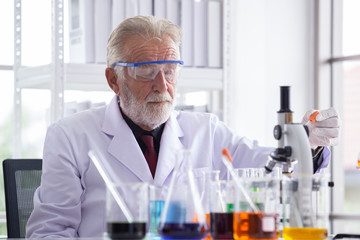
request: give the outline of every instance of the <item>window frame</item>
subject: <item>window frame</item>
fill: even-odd
[[[348,55],[337,54],[342,52],[342,36],[343,0],[330,1],[324,0],[317,0],[315,3],[315,50],[315,79],[314,83],[315,93],[315,107],[320,109],[332,106],[339,110],[341,116],[342,107],[335,97],[336,91],[343,80],[341,75],[337,70],[336,64],[348,62],[349,61],[360,60],[360,54]],[[342,162],[336,160],[342,158],[342,146],[331,147],[332,156],[329,169],[330,175],[330,181],[335,182],[335,186],[330,191],[330,232],[334,233],[336,226],[334,226],[334,220],[356,221],[360,220],[360,214],[345,214],[339,210],[343,205],[345,196],[341,200],[337,196],[344,196],[344,183],[345,171],[337,171],[334,169],[343,169]]]

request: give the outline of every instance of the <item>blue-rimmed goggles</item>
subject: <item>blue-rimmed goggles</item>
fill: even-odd
[[[145,82],[154,80],[161,70],[163,73],[163,75],[167,81],[171,82],[175,80],[184,62],[179,60],[164,60],[162,61],[152,61],[148,62],[130,63],[118,62],[114,63],[113,67],[120,66],[127,67],[127,71],[129,75],[136,80]]]

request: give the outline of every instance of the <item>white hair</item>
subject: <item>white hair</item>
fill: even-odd
[[[124,47],[126,42],[134,36],[138,36],[142,38],[146,41],[155,38],[161,39],[166,36],[170,37],[179,48],[181,40],[182,35],[182,31],[180,27],[165,19],[154,16],[137,16],[130,18],[126,19],[122,22],[114,29],[109,38],[107,46],[107,67],[113,67],[114,63],[119,61],[126,62],[128,57],[130,53],[130,49],[125,49]]]

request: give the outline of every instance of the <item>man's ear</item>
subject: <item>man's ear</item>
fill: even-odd
[[[106,68],[105,72],[105,76],[106,76],[109,87],[113,90],[115,94],[117,94],[119,93],[118,78],[116,73],[114,69],[112,68]]]

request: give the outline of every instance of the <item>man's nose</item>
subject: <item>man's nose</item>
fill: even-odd
[[[159,73],[158,73],[153,81],[153,90],[161,93],[167,91],[168,87],[167,85],[167,81],[166,79],[163,71],[159,71]]]

